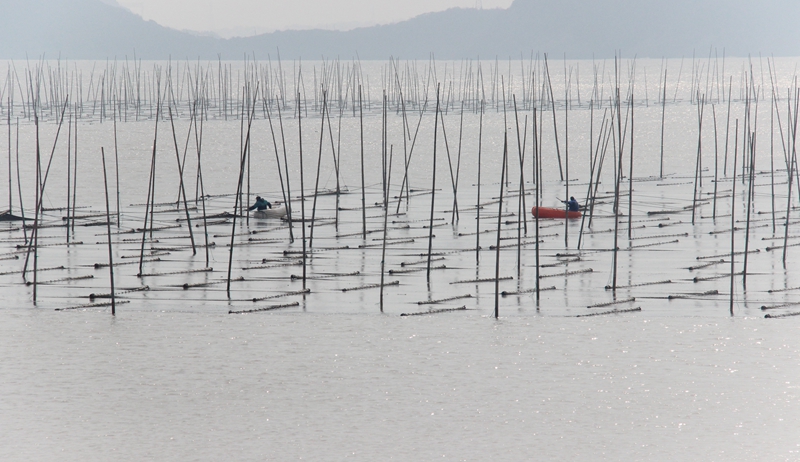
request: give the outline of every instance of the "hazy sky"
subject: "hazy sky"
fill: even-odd
[[[344,29],[400,21],[423,13],[443,10],[454,7],[508,8],[513,0],[291,0],[115,0],[121,5],[146,19],[173,28],[200,31],[214,31],[224,36],[239,35],[248,35],[286,29],[306,29],[311,28]]]

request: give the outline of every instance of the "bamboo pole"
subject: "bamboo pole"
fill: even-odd
[[[255,100],[257,100],[258,86],[255,92],[253,104],[248,112],[248,124],[244,142],[240,152],[240,166],[234,205],[232,221],[231,238],[229,250],[229,258],[227,276],[226,293],[229,300],[231,297],[230,293],[232,266],[235,234],[235,230],[237,214],[237,209],[239,208],[244,179],[244,176],[251,138],[251,128],[252,122],[255,117]],[[244,107],[244,100],[242,104]]]
[[[564,172],[565,180],[565,200],[569,201],[570,196],[569,189],[569,153],[568,149],[569,145],[568,128],[569,127],[568,120],[569,109],[568,98],[568,88],[566,84],[567,78],[566,73],[566,62],[565,65],[565,141]],[[568,248],[569,236],[569,219],[564,219],[564,238],[565,248]]]
[[[42,175],[38,124],[38,116],[34,114],[37,119],[36,134],[36,148],[37,156],[36,160],[37,168],[37,190],[38,194],[35,206],[35,219],[44,214],[44,209],[43,205],[44,197],[44,192],[60,134],[68,101],[67,101],[62,109],[54,142],[44,175]],[[36,300],[37,272],[36,272],[38,256],[38,234],[39,224],[36,220],[33,232],[35,242],[34,247],[34,304]],[[27,269],[31,248],[28,244],[23,274],[23,278]]]
[[[325,122],[325,114],[327,110],[327,90],[323,89],[322,91],[323,99],[323,105],[321,117],[321,123],[319,145],[319,150],[315,182],[314,197],[312,205],[312,211],[309,241],[309,247],[313,247],[314,228],[316,212],[317,201],[319,194],[319,180],[321,167]]]
[[[436,106],[434,130],[434,138],[431,176],[432,174],[431,199],[429,230],[427,260],[426,273],[426,279],[429,286],[430,286],[430,274],[431,266],[434,217],[436,184],[436,172],[437,150],[437,140],[438,130],[440,95],[440,86],[437,82]]]
[[[11,159],[12,155],[11,142],[12,137],[11,126],[11,114],[12,112],[11,99],[9,95],[8,100],[7,125],[8,127],[8,206],[9,214],[13,214],[12,195],[12,163]],[[71,128],[71,117],[69,123]]]
[[[22,195],[21,176],[20,172],[19,149],[19,118],[17,118],[16,125],[15,148],[16,170],[17,177],[18,195],[21,216],[23,224],[24,224],[26,220],[24,207]],[[22,226],[24,239],[25,244],[27,245],[29,241],[27,231],[25,226]]]
[[[35,102],[33,109],[36,134],[36,149],[35,160],[36,170],[35,189],[34,228],[32,232],[33,258],[33,289],[32,296],[34,307],[37,303],[38,269],[38,239],[39,219],[41,212],[42,214],[40,205],[42,193],[41,186],[41,162],[40,153],[39,130],[38,108]],[[26,255],[25,269],[29,261]],[[28,256],[30,253],[30,243],[28,249]],[[25,270],[23,270],[23,279],[25,274]]]
[[[70,114],[68,122],[68,132],[67,155],[67,172],[66,170],[67,178],[67,187],[66,220],[67,218],[66,227],[66,243],[69,244],[70,238],[70,215],[71,183],[71,162],[72,154],[71,156],[72,136],[72,114]]]
[[[734,314],[734,296],[735,256],[735,224],[736,180],[735,173],[732,182],[731,207],[731,240],[730,285],[730,305],[729,310],[732,317]],[[733,172],[736,172],[738,145],[738,118],[735,121],[735,136],[734,159]]]
[[[72,232],[74,232],[76,209],[77,185],[78,157],[78,119],[77,102],[75,107],[74,144],[74,154],[73,177],[72,200],[72,214],[73,220],[67,225],[71,227]],[[17,122],[17,127],[19,127],[18,120]]]
[[[617,131],[619,143],[618,160],[615,170],[615,182],[614,205],[613,212],[615,225],[614,226],[613,264],[612,279],[612,289],[615,293],[617,284],[618,258],[618,233],[619,221],[620,185],[622,174],[623,144],[622,140],[621,117],[621,106],[619,85],[618,81],[614,83],[616,87],[615,93],[616,99],[615,103],[617,111]],[[617,61],[615,57],[615,72],[617,76],[615,80],[618,80]]]
[[[154,194],[154,185],[156,169],[157,136],[158,132],[158,122],[160,118],[160,110],[161,106],[160,99],[160,91],[157,104],[153,145],[151,160],[150,176],[148,182],[148,193],[145,207],[144,222],[142,230],[142,236],[140,252],[139,267],[139,275],[143,274],[144,251],[147,232],[148,212],[150,214],[151,202],[155,203]],[[77,149],[76,151],[76,165],[77,163]]]
[[[111,230],[110,215],[110,211],[107,176],[104,150],[101,146],[101,153],[103,170],[105,194],[106,214],[107,239],[108,247],[109,270],[110,276],[111,310],[112,316],[115,316],[116,305],[115,290],[114,269]]]
[[[288,159],[286,147],[284,129],[282,119],[281,104],[277,94],[276,96],[278,102],[277,106],[278,112],[284,160],[284,164],[286,167],[286,194],[287,198],[286,202],[288,225],[289,223],[290,240],[293,244],[294,241],[292,213],[290,179],[288,163]]]
[[[303,155],[302,144],[302,117],[300,105],[300,94],[299,91],[296,95],[297,107],[298,129],[299,151],[301,201],[301,224],[302,256],[303,270],[302,277],[304,291],[306,289],[307,269],[306,228],[305,221],[305,204],[304,181]]]
[[[563,182],[564,178],[564,171],[563,171],[559,145],[558,141],[558,137],[556,117],[555,102],[554,96],[552,88],[552,83],[550,77],[547,55],[545,52],[544,56],[545,66],[547,79],[549,88],[553,119],[554,133],[556,148],[557,157],[559,166],[559,170],[560,178]]]
[[[120,193],[119,170],[118,142],[117,137],[117,107],[115,103],[114,107],[113,116],[114,142],[115,162],[116,184],[116,202],[117,228],[120,228]],[[114,311],[112,306],[112,312]]]
[[[518,149],[518,158],[520,170],[518,205],[517,210],[518,217],[517,224],[517,276],[519,281],[521,274],[521,245],[522,223],[524,220],[527,235],[527,214],[524,203],[525,194],[524,183],[524,149],[521,144],[517,105],[515,95],[512,95],[514,110]],[[522,131],[526,130],[526,126]]]
[[[702,125],[704,108],[705,94],[702,98],[698,93],[697,98],[698,136],[696,160],[692,208],[692,224],[695,225],[695,220],[697,204],[698,186],[698,180],[702,175],[701,167],[702,145]]]
[[[630,138],[630,149],[629,172],[628,182],[629,186],[628,197],[628,236],[629,240],[632,239],[632,216],[633,212],[632,208],[633,198],[633,177],[634,155],[634,94],[635,74],[634,79],[631,83],[630,104],[631,123]]]
[[[533,177],[535,192],[534,204],[538,212],[542,190],[541,177],[537,171],[541,162],[541,154],[538,143],[537,136],[537,112],[535,99],[534,97],[532,115],[532,133]],[[539,213],[534,215],[535,239],[535,286],[537,310],[539,310],[540,294],[540,260]]]
[[[382,247],[381,264],[380,296],[380,310],[382,314],[384,311],[384,293],[385,263],[386,253],[387,235],[388,213],[388,205],[389,193],[388,188],[390,184],[391,176],[391,171],[393,152],[393,146],[390,146],[389,165],[387,175],[387,190],[384,195],[384,214],[383,237]]]
[[[774,101],[770,106],[770,174],[771,196],[770,194],[772,225],[773,236],[776,231],[776,219],[775,196],[775,182],[774,151],[774,118],[775,112],[774,105]],[[771,96],[774,100],[774,89]]]
[[[665,67],[664,74],[663,92],[662,99],[662,108],[661,131],[661,139],[660,162],[660,170],[659,177],[663,178],[664,149],[664,137],[665,115],[666,96],[667,74],[667,70]]]
[[[288,212],[289,211],[291,196],[287,197],[287,189],[284,184],[284,179],[281,167],[280,157],[279,157],[276,139],[271,117],[271,112],[267,106],[266,96],[264,96],[263,101],[264,110],[267,116],[271,132],[276,162],[283,200],[284,205],[287,209],[287,218],[291,223],[291,218]],[[292,227],[289,227],[290,239],[290,243],[294,242]],[[286,182],[288,186],[288,176],[289,172],[288,165],[285,165],[287,178]]]
[[[788,182],[787,209],[784,234],[784,241],[782,261],[785,270],[786,265],[788,242],[788,232],[790,219],[792,195],[793,171],[796,160],[796,138],[798,115],[798,105],[800,102],[800,92],[797,91],[797,83],[795,79],[794,114],[790,113],[787,121],[791,135],[790,145],[791,149],[788,170]],[[791,100],[789,102],[791,111]]]
[[[729,85],[728,104],[726,120],[726,133],[725,148],[723,166],[723,176],[727,176],[728,145],[729,139],[729,132],[731,104],[732,75],[729,80]],[[723,90],[724,92],[724,85]],[[734,175],[735,177],[735,170]]]
[[[209,267],[210,263],[208,233],[208,228],[206,206],[206,198],[202,173],[201,162],[201,157],[203,133],[203,114],[205,110],[205,105],[201,105],[200,127],[198,134],[197,123],[197,118],[194,119],[195,127],[195,133],[197,161],[197,175],[202,205],[204,237],[204,243],[206,262],[205,266]]]
[[[450,220],[457,222],[459,218],[457,197],[459,177],[460,175],[461,153],[462,146],[463,126],[464,107],[464,103],[462,99],[461,106],[458,149],[457,160],[456,173],[454,187],[453,214]]]
[[[716,220],[717,205],[718,177],[718,143],[717,122],[715,109],[715,105],[711,103],[714,128],[714,187],[713,196],[712,215],[712,219]]]
[[[750,145],[749,149],[750,153],[750,162],[749,177],[747,197],[747,210],[746,219],[745,242],[745,253],[743,259],[743,286],[746,287],[748,257],[751,213],[753,205],[754,188],[755,180],[755,133],[753,133],[750,138]]]
[[[496,239],[495,254],[496,258],[495,265],[495,290],[494,299],[495,303],[494,310],[495,319],[499,319],[499,294],[500,296],[499,286],[500,276],[499,278],[500,264],[500,248],[502,218],[503,194],[507,164],[507,144],[507,130],[504,135],[504,140],[503,159],[501,167],[500,197],[498,205],[498,218]],[[538,245],[538,238],[537,240],[537,247]]]
[[[196,249],[195,240],[193,234],[192,225],[185,190],[183,172],[183,168],[181,164],[180,156],[179,152],[171,107],[169,107],[169,112],[173,138],[179,176],[179,189],[182,196],[189,233],[193,254],[196,255]],[[188,137],[187,139],[187,146],[188,144]]]
[[[339,124],[337,133],[338,141],[338,147],[334,145],[333,134],[330,118],[330,110],[328,109],[326,118],[328,126],[328,130],[331,146],[331,150],[334,169],[336,177],[336,196],[335,219],[335,226],[338,232],[339,220],[339,204],[341,191],[340,182],[340,169],[339,158],[341,151],[341,121],[342,115],[341,98],[339,102],[340,107],[339,118]]]
[[[366,220],[365,181],[364,152],[364,139],[363,116],[362,87],[359,83],[359,110],[360,132],[360,143],[361,165],[361,187],[362,209],[362,236],[365,241],[366,239],[367,230],[366,227]]]
[[[481,184],[481,165],[482,143],[482,133],[484,108],[485,104],[484,100],[482,98],[481,102],[479,122],[478,152],[477,157],[477,187],[476,210],[476,268],[480,261],[480,237],[481,233],[480,226],[480,219],[482,206],[480,202]]]

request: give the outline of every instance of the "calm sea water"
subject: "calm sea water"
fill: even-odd
[[[730,210],[743,219],[747,204],[742,182],[731,200],[735,118],[743,118],[743,102],[733,101],[727,167],[723,161],[726,105],[715,103],[717,150],[709,105],[699,133],[696,108],[685,95],[666,105],[665,179],[658,181],[662,108],[650,101],[636,103],[633,240],[620,231],[619,292],[604,290],[611,277],[613,161],[607,159],[599,195],[606,195],[578,260],[573,260],[581,223],[543,223],[542,287],[556,286],[537,304],[531,293],[501,298],[500,320],[493,319],[494,284],[451,282],[494,276],[496,233],[482,234],[479,266],[475,261],[475,232],[496,229],[498,212],[518,214],[517,197],[484,207],[480,230],[476,226],[478,133],[482,133],[482,203],[498,195],[505,129],[509,132],[511,190],[519,184],[519,147],[526,143],[525,181],[530,181],[531,110],[519,115],[520,142],[513,114],[495,109],[485,114],[482,127],[477,113],[448,112],[437,140],[437,225],[432,247],[446,258],[427,284],[424,272],[386,276],[401,285],[387,288],[384,314],[380,314],[376,290],[342,292],[344,288],[380,282],[380,231],[361,239],[360,125],[351,113],[332,120],[336,145],[341,132],[341,177],[351,194],[320,197],[315,244],[321,250],[310,262],[309,296],[278,298],[273,303],[300,303],[283,311],[230,315],[226,312],[264,307],[250,299],[300,290],[302,285],[283,250],[299,251],[301,242],[288,243],[288,229],[255,222],[238,224],[233,277],[239,277],[230,300],[223,291],[231,224],[210,227],[212,272],[189,273],[206,267],[204,251],[192,257],[185,227],[159,232],[148,246],[163,254],[144,268],[155,275],[138,278],[136,264],[117,267],[117,288],[152,287],[149,291],[128,293],[113,319],[107,309],[53,310],[88,302],[88,294],[108,291],[108,270],[93,268],[107,258],[105,227],[77,227],[68,248],[64,227],[43,228],[39,268],[65,267],[41,273],[38,305],[19,274],[23,260],[0,260],[3,307],[0,311],[0,459],[7,460],[488,460],[571,459],[630,460],[798,460],[798,317],[764,320],[762,306],[776,306],[771,313],[789,314],[797,303],[797,266],[766,247],[778,244],[784,228],[772,229],[772,176],[767,172],[774,161],[778,225],[787,201],[779,127],[770,150],[769,102],[759,105],[756,194],[747,285],[735,277],[735,316],[729,313]],[[118,123],[120,232],[142,225],[155,122],[145,120]],[[212,118],[203,126],[203,176],[211,212],[231,211],[238,172],[240,122]],[[93,119],[79,123],[78,206],[87,213],[105,210],[99,148],[114,152],[114,124]],[[592,112],[585,101],[557,114],[560,135],[569,121],[569,146],[558,146],[570,164],[570,194],[583,198],[587,190],[590,144],[597,146],[604,109]],[[420,195],[390,220],[389,238],[415,241],[387,247],[387,269],[410,269],[427,247],[430,195]],[[281,198],[270,124],[259,117],[252,129],[251,193]],[[156,202],[173,202],[179,193],[175,149],[168,120],[158,124]],[[501,251],[501,290],[530,290],[536,282],[531,229],[524,241],[519,273],[515,247]],[[381,116],[373,110],[365,118],[367,205],[381,201]],[[425,113],[409,166],[412,187],[431,188],[434,118]],[[544,205],[557,206],[567,191],[559,175],[552,125],[543,125]],[[66,206],[66,139],[61,131],[43,203],[48,209]],[[20,123],[20,166],[26,210],[33,201],[35,128],[23,119]],[[306,192],[312,191],[320,140],[320,118],[312,114],[302,125]],[[387,130],[393,155],[392,194],[399,192],[402,157],[412,149],[398,114],[391,113]],[[687,211],[654,218],[646,212],[680,209],[691,203],[699,137],[705,181],[696,225]],[[283,120],[293,195],[299,192],[299,128],[296,118]],[[131,262],[139,252],[141,233],[114,235],[116,262]],[[469,311],[410,317],[398,315],[439,307],[417,302],[470,294],[440,307],[466,306]],[[336,184],[327,126],[324,131],[320,188]],[[462,153],[459,189],[460,221],[451,224],[453,196],[449,165],[457,165],[459,137]],[[1,241],[4,256],[15,253],[23,235],[6,226]],[[192,141],[187,162],[188,196],[196,194],[196,152]],[[57,127],[51,118],[39,128],[48,156]],[[711,219],[715,156],[719,166],[718,219]],[[517,224],[501,224],[504,245],[516,243]],[[643,311],[585,318],[575,316],[636,306]],[[180,154],[189,126],[185,116],[175,122]],[[382,229],[382,209],[368,210],[368,229]],[[173,210],[160,213],[159,225],[174,225],[181,214]],[[743,222],[736,222],[735,249],[744,248]],[[45,224],[61,224],[62,211],[49,210]],[[691,266],[719,260],[725,262],[696,271]],[[600,309],[586,306],[636,298]],[[341,206],[339,229],[329,223]],[[209,285],[184,291],[183,283]]]
[[[512,460],[539,459],[676,460],[794,460],[798,458],[798,325],[751,319],[668,318],[650,317],[580,320],[531,317],[497,321],[483,316],[402,318],[373,315],[287,315],[231,316],[163,313],[129,313],[112,318],[94,313],[74,313],[65,317],[30,310],[3,314],[2,330],[3,460],[391,460]]]

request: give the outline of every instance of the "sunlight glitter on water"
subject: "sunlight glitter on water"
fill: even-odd
[[[317,315],[277,314],[237,316],[178,314],[125,313],[113,320],[91,312],[62,317],[32,312],[3,314],[2,347],[7,359],[2,363],[3,419],[7,423],[0,455],[5,460],[198,459],[389,459],[503,460],[572,458],[673,460],[679,458],[743,460],[797,458],[797,385],[793,379],[800,355],[796,326],[750,319],[658,318],[569,320],[512,318],[496,323],[482,316],[400,318],[371,315]]]

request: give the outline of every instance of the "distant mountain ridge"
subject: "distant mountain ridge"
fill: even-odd
[[[286,59],[316,59],[323,57],[385,59],[391,56],[407,59],[423,59],[433,55],[440,59],[528,57],[531,52],[547,52],[571,58],[611,57],[618,49],[625,57],[679,57],[695,53],[702,57],[712,47],[731,56],[759,55],[800,56],[800,29],[795,24],[800,15],[800,2],[763,1],[755,5],[748,0],[517,0],[507,9],[455,9],[425,14],[394,24],[359,28],[348,31],[309,30],[281,31],[250,37],[224,39],[178,31],[147,21],[125,9],[103,0],[0,0],[0,59],[40,58],[102,59],[127,56],[148,59],[237,59],[247,54],[262,58],[279,52]]]

